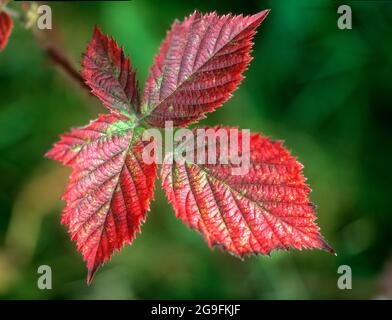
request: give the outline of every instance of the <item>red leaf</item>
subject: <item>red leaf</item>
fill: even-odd
[[[150,125],[163,127],[166,120],[172,120],[175,126],[184,126],[205,117],[205,113],[213,111],[229,98],[243,78],[242,74],[252,59],[250,52],[253,44],[252,39],[258,26],[268,14],[268,9],[255,15],[242,17],[229,15],[219,16],[215,13],[203,15],[197,12],[186,18],[184,22],[175,22],[162,45],[151,69],[144,92],[144,101],[141,112]]]
[[[74,129],[70,132],[62,135],[60,139],[46,155],[47,157],[60,162],[64,165],[73,166],[76,157],[80,152],[83,146],[91,142],[105,137],[110,127],[114,124],[127,119],[121,115],[109,114],[107,115],[100,115],[98,119],[83,127]]]
[[[250,134],[250,168],[247,175],[232,175],[231,169],[235,166],[228,164],[210,164],[202,165],[189,162],[169,164],[163,164],[162,171],[163,187],[179,218],[190,227],[199,230],[206,239],[210,246],[218,245],[235,255],[242,256],[255,253],[268,254],[274,249],[305,248],[321,248],[333,253],[333,249],[324,241],[315,222],[316,217],[313,204],[308,199],[309,188],[301,171],[303,166],[283,147],[281,142],[274,142],[258,134]],[[221,154],[217,145],[217,155]],[[222,129],[228,133],[229,128]],[[213,128],[216,133],[219,128]],[[240,150],[240,155],[245,154]]]
[[[96,26],[92,39],[87,48],[87,51],[82,60],[83,71],[82,72],[87,84],[92,88],[92,93],[96,95],[103,103],[108,108],[112,111],[128,115],[132,114],[139,108],[140,102],[138,84],[135,71],[132,67],[129,58],[125,57],[123,50],[119,48],[115,40],[105,35]]]
[[[130,123],[122,120],[113,115],[101,116],[101,117],[84,128],[74,129],[71,133],[64,135],[61,139],[47,155],[52,158],[72,166],[73,170],[68,187],[62,198],[67,202],[62,219],[62,223],[68,226],[68,230],[87,264],[88,272],[87,282],[90,283],[97,268],[110,257],[115,250],[120,250],[124,244],[132,242],[146,216],[150,201],[153,196],[153,187],[156,175],[156,164],[146,165],[142,159],[142,152],[144,144],[141,140],[141,128],[130,128]]]
[[[0,52],[4,49],[7,44],[12,30],[13,24],[13,22],[9,14],[3,11],[4,12],[0,12]]]
[[[87,280],[90,284],[97,268],[126,243],[131,243],[145,218],[153,192],[157,164],[148,164],[142,159],[145,143],[140,139],[144,129],[138,126],[143,119],[152,126],[163,126],[165,121],[172,120],[175,126],[184,126],[203,117],[226,101],[243,78],[242,74],[251,60],[250,51],[255,30],[267,14],[267,10],[252,16],[218,16],[214,13],[205,15],[195,12],[182,23],[175,22],[155,59],[144,91],[144,104],[140,106],[137,80],[129,60],[113,39],[103,35],[97,27],[83,59],[83,74],[92,91],[112,112],[108,115],[103,115],[85,127],[74,129],[62,137],[46,155],[74,169],[63,199],[67,202],[62,219],[87,264],[88,272]],[[250,171],[245,175],[233,175],[232,170],[238,166],[224,163],[201,165],[194,161],[162,165],[162,183],[178,217],[191,227],[201,231],[210,246],[218,245],[239,257],[254,253],[269,254],[273,249],[306,248],[319,248],[334,253],[333,249],[325,242],[315,222],[316,214],[308,198],[310,190],[302,173],[302,165],[279,143],[256,134],[250,136]],[[232,150],[233,140],[221,150],[222,140],[216,146],[217,153]],[[207,155],[211,145],[208,139],[203,147]],[[216,134],[220,132],[218,127],[209,130]],[[228,134],[231,129],[222,128],[221,132]],[[240,149],[240,157],[248,152]],[[178,148],[174,154],[182,154]],[[240,140],[246,137],[240,134]]]

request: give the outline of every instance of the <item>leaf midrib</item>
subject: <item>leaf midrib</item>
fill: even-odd
[[[224,48],[235,40],[235,38],[243,32],[248,28],[250,24],[249,25],[242,29],[241,31],[234,35],[231,40],[227,42],[222,46],[212,55],[197,69],[195,70],[176,87],[177,88],[165,98],[158,103],[151,109],[150,109],[148,113],[147,113],[138,119],[142,120],[151,115],[155,109],[156,109],[162,105],[176,93],[177,93],[180,88],[187,82],[191,80],[193,76],[197,73],[209,62]],[[143,101],[143,104],[146,104],[146,101]],[[199,46],[198,51],[201,50]],[[146,97],[144,97],[144,100],[146,100]],[[166,56],[165,59],[166,61]]]

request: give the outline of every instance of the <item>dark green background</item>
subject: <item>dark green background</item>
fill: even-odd
[[[305,166],[304,171],[313,190],[311,198],[318,206],[319,224],[324,235],[337,252],[337,258],[322,251],[274,252],[271,257],[254,257],[241,261],[217,249],[210,250],[200,235],[184,226],[175,216],[157,181],[155,199],[147,220],[133,245],[127,247],[99,270],[92,285],[86,286],[84,264],[59,219],[64,203],[58,199],[65,187],[69,170],[42,157],[58,136],[73,126],[83,125],[105,110],[95,98],[88,95],[49,63],[28,30],[24,30],[17,22],[8,47],[0,56],[0,297],[7,299],[96,298],[232,298],[279,299],[336,298],[340,299],[392,297],[392,283],[391,146],[392,1],[346,1],[353,9],[353,30],[338,30],[337,25],[339,1],[316,0],[232,1],[158,1],[134,0],[129,2],[52,3],[55,30],[50,33],[66,48],[64,52],[79,66],[80,58],[96,24],[123,44],[137,69],[139,80],[144,83],[149,67],[163,37],[175,18],[181,19],[197,8],[203,11],[216,10],[220,13],[255,13],[266,8],[273,9],[255,37],[254,59],[241,86],[232,99],[200,124],[238,125],[286,141],[286,145]],[[343,291],[337,288],[337,267],[344,264],[352,267],[354,289]],[[53,290],[37,289],[37,267],[44,264],[51,265],[53,272]]]

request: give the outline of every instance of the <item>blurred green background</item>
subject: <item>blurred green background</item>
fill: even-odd
[[[177,220],[157,181],[155,199],[147,220],[133,245],[127,247],[99,270],[92,285],[87,288],[85,265],[60,221],[60,215],[65,203],[59,200],[70,171],[59,164],[43,158],[44,154],[63,132],[74,126],[83,125],[105,111],[97,99],[84,92],[65,75],[50,64],[31,35],[17,22],[9,44],[0,58],[0,299],[43,299],[110,298],[127,299],[151,298],[316,299],[392,298],[392,258],[391,171],[388,166],[392,163],[391,121],[392,73],[392,1],[345,1],[353,10],[353,30],[337,29],[337,7],[344,2],[327,0],[167,1],[134,0],[130,2],[52,3],[54,30],[49,32],[79,69],[80,58],[96,24],[122,44],[137,68],[139,80],[144,83],[149,67],[161,41],[175,18],[181,19],[197,8],[204,12],[215,10],[219,13],[254,13],[266,8],[273,9],[255,37],[254,59],[241,86],[232,99],[200,124],[238,125],[286,141],[286,145],[305,166],[304,171],[313,190],[311,198],[318,206],[319,224],[327,240],[336,249],[337,257],[318,251],[273,252],[272,257],[253,257],[241,261],[217,249],[210,250],[201,236]],[[37,267],[44,264],[53,267],[53,290],[37,289]],[[339,290],[337,269],[342,264],[352,267],[353,290]],[[14,2],[11,7],[19,9]]]

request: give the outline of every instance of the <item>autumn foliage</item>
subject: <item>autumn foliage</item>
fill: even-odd
[[[96,28],[82,61],[82,75],[92,91],[110,111],[84,127],[75,129],[62,137],[46,155],[72,168],[70,181],[63,196],[66,203],[62,219],[87,264],[88,274],[87,280],[90,284],[97,268],[126,243],[132,242],[146,217],[154,193],[157,165],[145,163],[141,156],[145,143],[140,139],[146,127],[163,127],[166,121],[172,121],[176,127],[183,127],[196,122],[228,100],[243,78],[243,74],[252,59],[250,54],[256,29],[268,14],[266,10],[252,16],[193,13],[182,22],[175,21],[162,44],[152,66],[142,96],[140,93],[135,71],[129,59],[115,41]],[[194,162],[163,164],[161,170],[162,185],[177,216],[190,227],[199,231],[211,246],[218,246],[237,256],[256,254],[269,254],[271,250],[284,249],[318,248],[333,252],[332,248],[324,241],[316,224],[315,206],[308,199],[309,190],[302,172],[302,166],[281,144],[253,132],[250,138],[250,169],[247,175],[232,175],[228,164],[198,164]],[[212,130],[231,128],[216,127]]]

